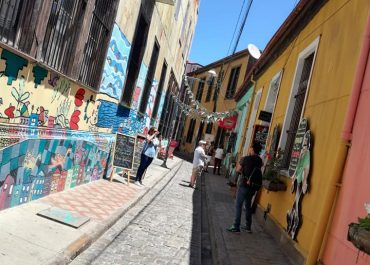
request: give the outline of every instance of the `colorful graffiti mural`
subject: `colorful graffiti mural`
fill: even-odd
[[[40,65],[28,64],[27,60],[5,49],[0,49],[1,54],[0,67],[0,86],[2,90],[0,100],[0,122],[12,124],[27,125],[35,127],[42,127],[71,129],[75,130],[79,129],[86,130],[92,129],[94,125],[93,119],[83,118],[94,114],[93,107],[87,108],[87,104],[95,101],[96,94],[70,82],[70,81],[44,69]],[[91,111],[87,115],[86,111]]]
[[[10,137],[19,139],[19,142],[0,150],[0,210],[38,199],[52,193],[57,192],[102,178],[108,164],[108,159],[112,144],[114,140],[114,136],[110,134],[94,134],[87,132],[79,132],[75,134],[70,131],[61,132],[48,130],[41,128],[37,134],[25,134],[24,130],[31,130],[26,127],[22,128],[2,125],[0,132],[0,138]]]
[[[142,93],[145,82],[146,76],[148,71],[148,67],[143,63],[142,63],[139,74],[136,84],[132,101],[131,109],[136,109],[138,108]]]
[[[100,89],[100,93],[106,94],[113,98],[117,99],[121,96],[124,83],[126,75],[127,63],[131,48],[130,44],[124,35],[120,30],[116,23],[113,29],[112,35],[109,46],[107,57],[105,63],[101,84]]]

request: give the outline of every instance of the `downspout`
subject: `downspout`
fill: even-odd
[[[370,41],[370,13],[369,11],[365,34],[359,60],[357,66],[351,96],[342,134],[342,138],[340,142],[335,164],[335,169],[329,183],[335,183],[335,185],[331,186],[325,195],[321,212],[318,222],[317,228],[314,233],[309,254],[306,261],[306,265],[314,265],[321,259],[325,249],[327,235],[330,229],[331,225],[329,222],[332,218],[334,211],[333,207],[339,194],[338,189],[341,185],[341,181],[345,165],[349,145],[348,143],[352,137],[352,131],[355,117],[357,110],[363,82],[366,67],[369,55]]]
[[[346,117],[344,127],[342,134],[343,139],[350,141],[352,137],[352,132],[354,120],[357,109],[363,81],[367,62],[369,54],[370,40],[370,10],[369,12],[367,24],[365,33],[365,37],[363,41],[363,44],[358,63],[357,68],[356,74],[353,86],[352,94],[350,99],[349,106]]]

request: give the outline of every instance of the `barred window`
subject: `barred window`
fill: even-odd
[[[214,82],[215,78],[213,77],[212,76],[208,83],[208,88],[205,102],[209,102],[211,99],[212,91],[214,84]]]
[[[287,132],[287,137],[283,162],[284,167],[287,168],[289,167],[290,159],[294,144],[295,137],[299,124],[302,112],[304,102],[306,94],[312,66],[314,57],[314,53],[312,53],[304,59],[302,72],[301,77],[299,83],[298,90],[295,96],[294,95],[295,100],[293,112]]]
[[[187,143],[191,143],[193,139],[194,129],[195,129],[196,121],[195,119],[191,119],[190,122],[188,129],[186,141]]]
[[[228,85],[225,96],[225,99],[232,99],[235,93],[236,88],[239,76],[240,70],[240,66],[232,69],[230,75]]]
[[[117,0],[95,0],[95,6],[92,17],[89,34],[87,40],[84,50],[84,54],[79,76],[79,80],[93,88],[98,89],[100,81],[102,69],[103,69],[106,52],[109,42],[111,32],[115,18]]]
[[[51,67],[63,73],[67,73],[73,59],[73,54],[71,51],[75,49],[77,44],[75,41],[80,31],[80,26],[83,20],[86,4],[84,1],[64,0],[65,1],[57,0],[53,0],[44,39],[42,51],[42,61]]]
[[[200,103],[202,98],[204,88],[205,80],[205,78],[204,78],[200,80],[198,84],[198,88],[196,96],[196,101],[197,99]]]

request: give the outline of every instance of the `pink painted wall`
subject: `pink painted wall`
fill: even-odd
[[[351,242],[347,241],[348,225],[352,222],[357,222],[358,217],[363,217],[367,215],[364,206],[365,201],[370,203],[370,58],[368,55],[367,63],[358,106],[354,122],[352,144],[348,154],[344,172],[342,186],[340,189],[331,228],[329,232],[327,244],[323,258],[324,265],[348,265],[352,264],[361,265],[370,265],[370,256],[362,253],[358,253],[358,249],[353,246]]]

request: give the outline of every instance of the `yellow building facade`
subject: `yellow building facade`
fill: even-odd
[[[222,113],[235,109],[236,103],[233,97],[236,91],[242,84],[252,62],[248,50],[243,50],[239,52],[203,67],[193,72],[188,74],[188,81],[193,94],[200,104],[200,107],[204,108],[210,113]],[[187,117],[182,136],[181,149],[187,152],[192,153],[196,147],[199,140],[204,139],[206,133],[211,138],[210,142],[214,141],[216,146],[220,146],[226,149],[231,130],[222,129],[219,125],[217,121],[210,121],[194,118]],[[209,73],[213,71],[213,75]]]
[[[247,78],[252,78],[254,91],[252,104],[258,108],[256,112],[251,111],[247,121],[255,125],[268,126],[269,131],[266,148],[267,152],[271,146],[274,128],[278,126],[281,132],[276,142],[278,147],[285,151],[284,155],[291,154],[289,147],[289,134],[292,130],[292,123],[299,123],[304,117],[308,122],[308,128],[311,132],[311,145],[310,172],[308,176],[308,192],[301,197],[297,204],[300,209],[300,221],[294,236],[286,232],[287,226],[287,212],[293,207],[296,195],[291,192],[292,184],[288,171],[289,157],[280,173],[279,179],[287,185],[287,191],[272,192],[262,188],[259,198],[260,209],[269,215],[266,224],[271,230],[278,241],[284,245],[288,245],[296,255],[290,255],[297,264],[314,264],[321,259],[325,245],[325,235],[331,223],[331,211],[335,204],[335,194],[340,185],[340,178],[345,160],[347,148],[340,135],[342,129],[354,78],[365,27],[370,6],[370,2],[366,0],[351,1],[337,0],[335,1],[300,1],[295,9],[270,41],[262,55],[253,68],[253,74]],[[270,122],[260,120],[262,111],[273,113]],[[252,142],[251,135],[244,136]]]

